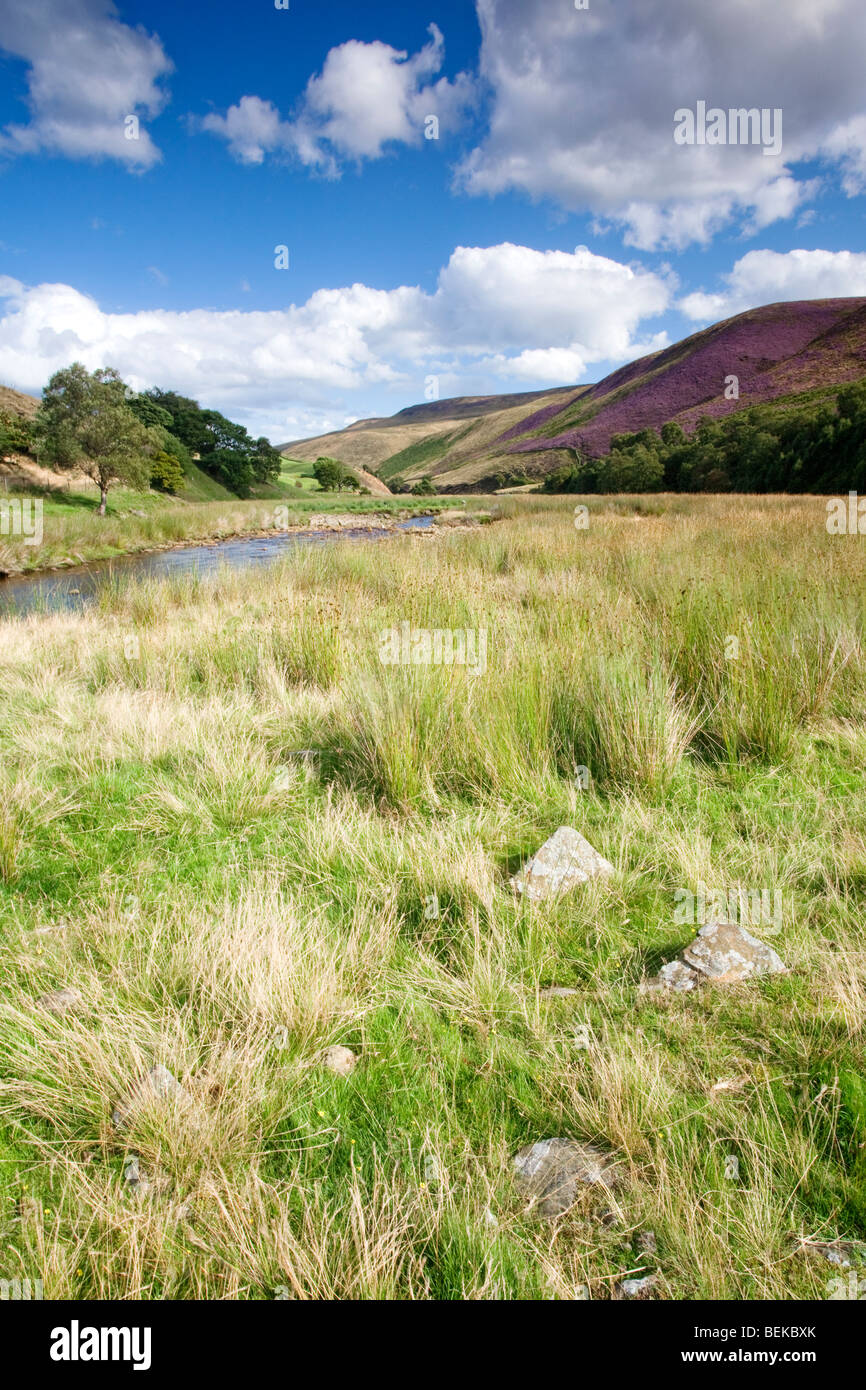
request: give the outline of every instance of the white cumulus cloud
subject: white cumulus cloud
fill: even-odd
[[[751,251],[736,262],[730,273],[723,277],[724,287],[718,292],[696,292],[683,297],[678,306],[691,320],[703,322],[715,321],[764,304],[783,301],[866,296],[866,253],[839,251],[797,249],[782,253],[767,249]]]
[[[623,225],[627,243],[648,249],[707,241],[722,228],[738,222],[749,233],[794,213],[817,190],[815,180],[797,180],[791,167],[803,159],[824,159],[840,166],[847,193],[861,192],[866,174],[866,101],[862,57],[866,47],[866,8],[860,0],[731,0],[722,5],[696,4],[694,0],[619,0],[579,10],[565,0],[476,0],[482,32],[481,77],[490,96],[489,129],[458,169],[458,185],[472,193],[495,195],[512,189]],[[675,111],[695,107],[703,99],[709,108],[782,110],[782,154],[768,159],[759,144],[679,145],[673,139]]]
[[[162,156],[140,121],[144,117],[158,115],[168,98],[158,81],[173,70],[158,38],[121,22],[110,0],[0,0],[0,50],[29,63],[28,88],[29,122],[11,124],[0,132],[0,157],[43,152],[74,158],[113,158],[137,171],[151,167]]]
[[[156,384],[176,389],[243,421],[253,431],[282,440],[292,434],[288,419],[340,419],[387,412],[398,388],[404,403],[422,399],[427,374],[441,374],[460,394],[460,381],[489,380],[491,388],[509,377],[518,385],[567,384],[580,378],[591,364],[620,362],[647,350],[639,337],[642,324],[668,307],[676,284],[671,278],[595,255],[582,246],[573,253],[537,250],[506,244],[486,248],[458,247],[440,272],[435,292],[408,285],[380,291],[360,284],[316,291],[305,303],[268,311],[162,310],[110,313],[72,286],[61,284],[28,285],[0,276],[0,379],[24,391],[38,392],[53,372],[77,359],[89,367],[112,365],[138,390]]]
[[[212,113],[201,118],[201,128],[225,140],[232,155],[241,162],[259,165],[269,154],[293,155],[304,164],[316,167],[332,177],[338,176],[342,159],[378,159],[389,144],[418,144],[423,138],[427,117],[436,116],[440,134],[453,127],[474,98],[473,82],[466,74],[435,80],[444,62],[444,38],[435,24],[429,25],[430,42],[412,56],[381,41],[367,42],[351,40],[329,51],[320,74],[311,76],[296,114],[284,119],[273,102],[254,95],[245,95],[223,115]]]

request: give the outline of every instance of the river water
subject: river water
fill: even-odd
[[[96,601],[102,589],[143,579],[157,579],[193,573],[203,578],[213,577],[224,567],[234,570],[272,564],[285,554],[288,547],[325,544],[338,539],[362,540],[382,539],[394,534],[390,529],[345,529],[340,531],[280,532],[266,536],[235,538],[208,545],[192,545],[146,554],[132,555],[55,572],[42,572],[29,577],[21,576],[0,581],[0,617],[81,610]],[[428,529],[435,518],[427,515],[397,523],[397,530]]]

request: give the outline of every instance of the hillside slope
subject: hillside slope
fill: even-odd
[[[575,396],[574,387],[488,397],[464,397],[421,404],[404,409],[393,417],[361,420],[340,431],[282,445],[279,452],[290,458],[312,461],[322,455],[336,457],[349,467],[377,472],[386,480],[410,481],[440,471],[442,460],[447,458],[452,468],[457,460],[484,449],[487,443],[540,407],[557,401],[560,406]]]
[[[866,298],[846,298],[776,303],[739,314],[621,368],[597,384],[506,396],[463,398],[410,407],[388,420],[360,421],[341,432],[291,445],[295,457],[314,457],[323,452],[379,472],[393,487],[408,484],[429,473],[441,490],[489,489],[508,476],[542,476],[569,459],[574,449],[595,457],[607,452],[612,436],[677,421],[689,434],[702,416],[722,416],[756,404],[778,401],[780,409],[796,406],[798,396],[819,391],[833,394],[838,387],[866,375]],[[739,397],[725,399],[726,378],[738,377]]]
[[[0,410],[7,410],[22,417],[31,418],[35,415],[40,405],[40,401],[36,398],[4,385],[0,384]]]
[[[12,478],[36,487],[54,489],[58,488],[88,491],[91,485],[85,475],[77,471],[56,472],[22,456],[17,456],[9,465],[0,462],[0,477]],[[205,472],[195,462],[190,462],[186,470],[185,483],[178,496],[181,501],[200,502],[237,500],[234,494]],[[27,418],[33,418],[41,404],[40,400],[0,384],[0,409]]]
[[[866,298],[778,303],[743,313],[696,334],[671,347],[627,365],[587,391],[573,407],[559,413],[539,412],[525,422],[525,431],[510,431],[498,441],[501,446],[512,442],[514,452],[571,446],[594,456],[607,452],[612,435],[679,421],[688,431],[702,415],[717,417],[790,394],[848,382],[866,373]],[[730,375],[738,377],[739,398],[725,399],[725,382]]]

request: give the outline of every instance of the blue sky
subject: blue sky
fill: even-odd
[[[426,6],[334,0],[173,5],[147,0],[0,0],[0,381],[33,392],[71,359],[116,366],[135,386],[175,386],[280,442],[441,395],[527,390],[597,379],[621,363],[739,310],[772,300],[866,294],[866,91],[862,79],[866,16],[861,0],[770,0],[695,7],[691,0],[563,0],[434,0]],[[682,146],[674,141],[675,112],[703,103],[724,113],[741,106],[782,112],[782,152],[766,156],[761,142]],[[275,248],[288,246],[289,269],[275,268]],[[439,121],[438,139],[425,139],[432,115]],[[130,116],[138,120],[137,140],[125,138]]]

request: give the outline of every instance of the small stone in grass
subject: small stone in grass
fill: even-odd
[[[678,959],[669,962],[663,966],[658,975],[644,980],[640,986],[640,993],[651,993],[664,991],[677,992],[687,992],[695,989],[700,982],[698,975],[692,968]]]
[[[128,1187],[138,1196],[146,1196],[150,1189],[150,1181],[146,1174],[141,1171],[139,1158],[137,1154],[131,1154],[124,1169],[124,1180]]]
[[[839,1239],[834,1241],[801,1241],[800,1251],[814,1254],[841,1268],[848,1269],[855,1265],[866,1265],[866,1243]]]
[[[683,960],[714,983],[733,983],[761,974],[787,973],[787,968],[776,952],[764,942],[754,937],[741,926],[733,923],[711,923],[701,928],[696,938],[683,952]]]
[[[787,973],[787,967],[775,951],[765,943],[754,937],[738,924],[713,922],[702,927],[693,941],[685,948],[680,957],[667,963],[655,977],[644,980],[639,988],[641,993],[662,992],[688,992],[705,983],[722,984],[738,983],[761,975]]]
[[[550,837],[511,880],[514,891],[532,900],[541,900],[598,877],[606,877],[614,873],[613,865],[595,850],[589,842],[571,827],[562,826]]]
[[[656,1272],[642,1278],[628,1278],[616,1284],[612,1301],[645,1300],[652,1296],[658,1277]]]
[[[552,1138],[526,1146],[513,1159],[519,1186],[533,1202],[542,1218],[550,1221],[561,1215],[574,1204],[581,1186],[600,1184],[611,1189],[618,1182],[618,1176],[614,1162],[595,1147],[567,1138]]]
[[[49,992],[39,997],[36,1002],[38,1006],[57,1016],[61,1016],[69,1012],[79,1012],[83,1006],[82,996],[75,988],[66,986]]]
[[[347,1076],[353,1071],[357,1061],[355,1053],[347,1047],[339,1045],[328,1047],[323,1056],[323,1064],[330,1070],[340,1075]]]
[[[191,1102],[176,1079],[168,1069],[161,1064],[157,1064],[143,1077],[135,1083],[125,1098],[115,1108],[112,1115],[112,1122],[116,1128],[123,1127],[136,1110],[155,1101],[172,1101],[189,1106]]]
[[[637,1250],[641,1253],[651,1255],[657,1255],[657,1238],[655,1232],[651,1229],[646,1229],[638,1233],[635,1244]]]

